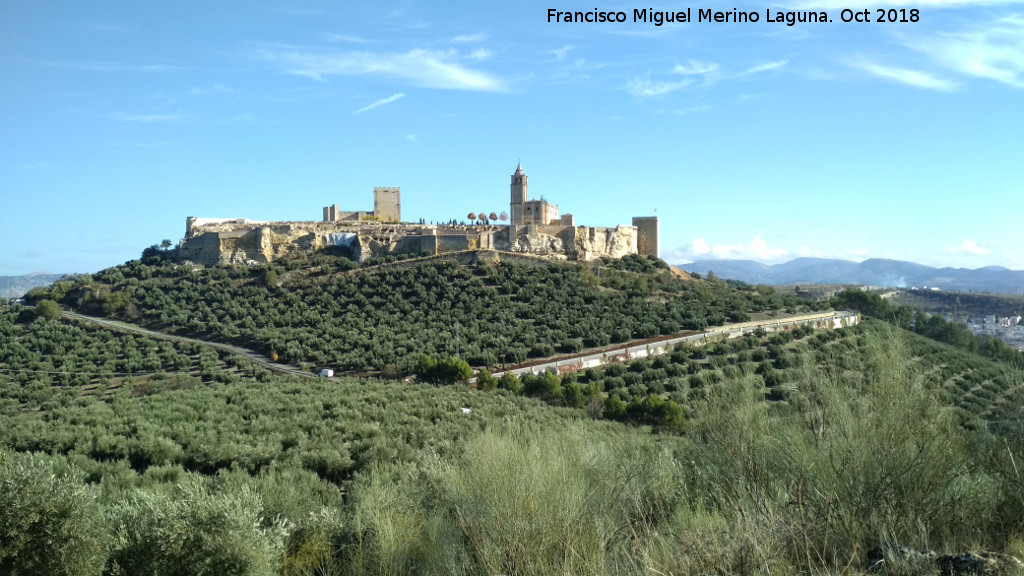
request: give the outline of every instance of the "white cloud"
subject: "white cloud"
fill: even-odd
[[[380,99],[352,113],[355,115],[360,114],[367,111],[396,101],[404,97],[405,93],[398,93],[386,98]]]
[[[633,95],[639,98],[647,98],[664,95],[673,92],[690,84],[690,80],[685,80],[673,82],[660,82],[643,79],[635,78],[627,84],[626,89]]]
[[[957,253],[963,253],[975,255],[985,255],[989,251],[983,248],[973,241],[969,239],[965,239],[963,243],[959,246],[955,246],[947,247],[947,251]]]
[[[673,72],[677,74],[688,75],[701,75],[711,73],[718,69],[718,64],[702,62],[691,59],[685,64],[678,64],[673,68]]]
[[[942,34],[929,38],[907,40],[908,46],[931,57],[941,65],[961,74],[987,79],[1024,89],[1024,17],[1011,16],[997,20],[993,23],[967,32]]]
[[[459,35],[453,38],[452,41],[454,43],[474,43],[481,42],[487,39],[489,37],[483,33],[475,33],[477,34],[465,35]]]
[[[702,259],[755,259],[765,261],[778,261],[788,254],[787,250],[769,247],[766,241],[759,236],[755,236],[748,244],[711,244],[704,239],[699,237],[694,239],[691,243],[666,252],[666,259],[673,261],[690,261]]]
[[[481,61],[489,58],[493,54],[490,51],[482,48],[469,52],[469,57],[475,60]]]
[[[328,34],[326,37],[327,41],[334,43],[343,43],[366,44],[373,43],[374,41],[355,36],[342,34]]]
[[[904,68],[880,65],[869,61],[863,58],[856,58],[847,63],[852,67],[857,68],[879,77],[920,88],[945,91],[951,91],[957,87],[956,83],[938,78],[928,73]]]
[[[111,115],[115,119],[123,122],[146,123],[179,122],[189,119],[190,115],[179,112],[172,114],[135,114],[119,113]]]
[[[43,65],[80,71],[92,72],[120,73],[125,72],[129,73],[138,72],[152,73],[173,72],[187,70],[184,67],[161,64],[128,64],[117,62],[42,62]]]
[[[431,88],[479,91],[503,91],[506,87],[502,80],[488,73],[467,68],[459,61],[464,58],[455,50],[435,50],[415,49],[405,53],[380,53],[360,52],[338,53],[318,53],[295,50],[273,52],[267,51],[262,54],[263,59],[281,67],[288,73],[324,81],[326,76],[377,75],[395,77],[417,85]]]
[[[218,83],[212,85],[207,87],[194,87],[188,90],[186,94],[190,96],[201,96],[213,94],[223,94],[236,92],[235,90],[226,85]]]
[[[408,141],[414,143],[418,142],[417,136],[414,134],[407,134],[403,137]]]
[[[790,62],[787,60],[781,60],[777,61],[773,61],[751,67],[744,71],[740,76],[750,75],[778,69],[785,66]]]
[[[565,46],[559,49],[549,51],[548,53],[554,56],[556,60],[561,60],[565,59],[570,51],[575,48],[571,46]]]
[[[764,240],[759,235],[750,242],[749,248],[755,257],[764,260],[771,260],[787,254],[786,250],[774,248],[770,248]]]

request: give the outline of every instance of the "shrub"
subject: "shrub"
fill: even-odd
[[[116,542],[111,558],[114,574],[145,574],[155,576],[175,576],[183,574],[215,574],[227,576],[275,576],[288,531],[284,522],[264,518],[261,497],[247,486],[217,494],[209,493],[199,480],[191,479],[176,487],[171,494],[138,493],[113,507],[112,514],[116,521]]]
[[[0,454],[0,573],[12,576],[47,575],[63,576],[82,575],[99,575],[107,559],[105,544],[107,531],[102,512],[95,499],[95,492],[84,484],[84,476],[77,469],[58,466],[46,456],[35,454],[13,454],[2,450]]]

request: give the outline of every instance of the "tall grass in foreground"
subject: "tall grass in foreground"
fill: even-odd
[[[399,475],[371,475],[356,487],[355,517],[360,539],[347,548],[346,561],[355,573],[538,574],[646,574],[831,572],[863,569],[866,550],[895,543],[944,550],[960,550],[977,546],[999,550],[1021,534],[1022,504],[1013,481],[979,456],[992,453],[990,439],[964,429],[953,411],[942,406],[925,376],[928,367],[916,364],[896,330],[884,329],[866,335],[863,369],[855,373],[807,364],[787,406],[764,403],[760,378],[735,379],[702,403],[683,438],[649,437],[578,424],[543,430],[521,424],[490,430],[469,443],[463,457]]]

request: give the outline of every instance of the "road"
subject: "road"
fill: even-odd
[[[62,314],[64,318],[76,320],[80,322],[96,325],[114,331],[140,335],[155,339],[196,344],[231,353],[242,357],[273,372],[293,375],[305,378],[315,378],[315,375],[290,365],[276,363],[266,357],[244,348],[226,344],[167,334],[150,330],[122,322],[89,316],[65,310]]]
[[[528,373],[539,374],[551,368],[560,373],[573,372],[608,363],[646,357],[666,353],[675,344],[687,342],[702,343],[723,337],[727,338],[735,338],[762,328],[769,332],[776,331],[805,324],[812,324],[818,327],[831,329],[841,326],[857,324],[859,320],[859,313],[844,311],[801,315],[780,319],[773,319],[732,324],[711,328],[703,332],[692,332],[645,341],[635,341],[616,347],[564,356],[544,361],[534,361],[506,370],[517,376]],[[493,375],[500,378],[505,372],[497,372]]]

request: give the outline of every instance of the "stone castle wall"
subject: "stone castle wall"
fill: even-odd
[[[617,258],[638,252],[638,232],[635,226],[608,228],[558,225],[494,226],[438,226],[365,222],[256,222],[238,219],[219,220],[188,218],[185,237],[179,245],[178,258],[204,265],[268,263],[293,253],[329,250],[357,261],[388,255],[432,255],[469,250],[491,250],[534,255],[563,260],[590,260],[603,257]]]

